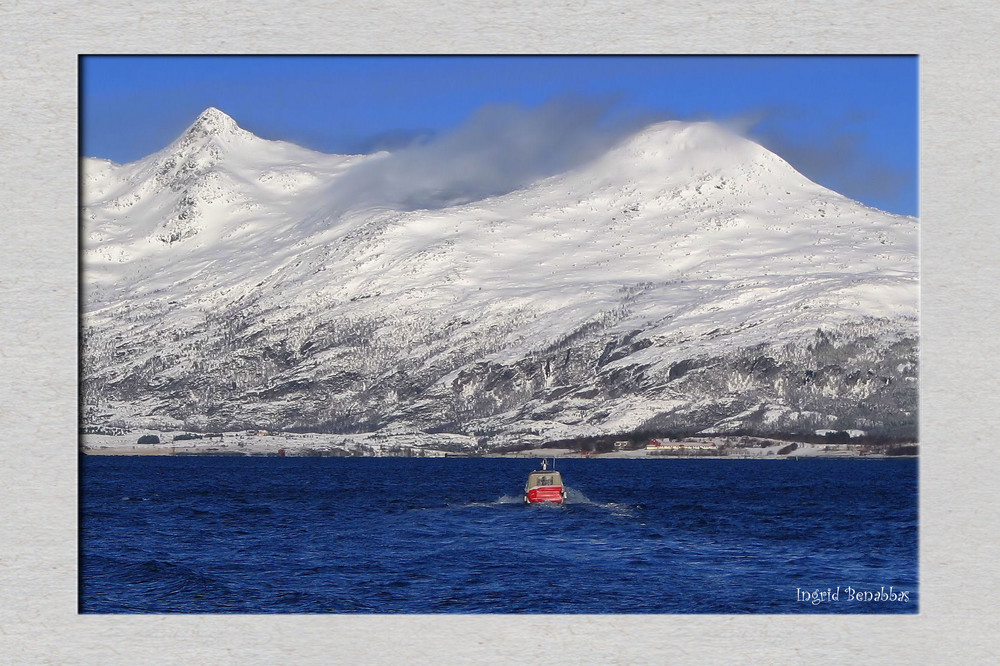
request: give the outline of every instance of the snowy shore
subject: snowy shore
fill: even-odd
[[[629,449],[598,453],[565,448],[536,448],[519,451],[500,452],[484,450],[473,437],[465,435],[414,433],[388,435],[379,433],[349,434],[231,432],[193,438],[183,432],[151,433],[130,433],[124,434],[81,434],[80,452],[89,455],[195,455],[290,456],[448,457],[479,456],[523,458],[629,458],[674,459],[680,457],[778,459],[809,457],[882,457],[881,452],[874,452],[858,444],[822,444],[797,442],[792,450],[787,450],[792,442],[768,440],[751,447],[738,445],[733,438],[700,438],[684,447],[679,444],[657,448]],[[138,443],[140,436],[144,439],[156,436],[157,443]]]

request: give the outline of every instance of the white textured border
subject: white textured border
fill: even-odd
[[[1000,410],[994,361],[998,347],[996,210],[1000,210],[994,169],[998,152],[996,29],[1000,15],[996,4],[949,1],[928,4],[867,0],[828,2],[565,2],[561,3],[436,0],[370,3],[362,0],[138,3],[127,0],[88,2],[9,0],[0,4],[0,152],[4,174],[0,187],[0,493],[0,659],[8,663],[522,663],[542,646],[561,663],[802,663],[806,661],[896,662],[908,657],[931,663],[990,662],[998,628],[998,531],[995,427]],[[922,73],[922,247],[921,614],[917,616],[78,616],[76,612],[76,89],[77,54],[102,52],[283,53],[367,52],[760,53],[919,53]]]

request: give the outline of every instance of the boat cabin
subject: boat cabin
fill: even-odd
[[[546,486],[557,486],[561,488],[563,484],[559,471],[549,470],[544,471],[534,471],[529,474],[525,489],[527,491],[532,488]]]

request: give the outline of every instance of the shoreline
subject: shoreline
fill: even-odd
[[[756,446],[737,446],[734,438],[710,437],[684,440],[667,446],[597,452],[588,452],[562,447],[546,447],[517,451],[489,451],[477,446],[473,438],[462,435],[428,435],[424,433],[410,433],[395,435],[364,434],[340,435],[285,433],[237,432],[209,438],[180,433],[157,433],[157,443],[138,444],[139,433],[80,435],[78,454],[100,456],[203,456],[226,457],[342,457],[477,458],[642,459],[646,460],[719,459],[799,460],[813,458],[833,459],[908,458],[919,457],[919,443],[899,444],[894,449],[914,448],[915,453],[888,455],[888,449],[876,450],[861,444],[824,444],[770,440],[755,437]],[[174,440],[179,435],[185,439]]]
[[[383,456],[375,455],[332,456],[319,454],[300,454],[280,455],[271,453],[259,454],[250,454],[238,452],[175,452],[159,450],[145,451],[111,448],[96,450],[82,450],[79,455],[99,457],[220,457],[260,458],[273,457],[298,458],[398,458],[420,459],[425,458],[472,459],[494,458],[499,459],[539,459],[543,458],[563,460],[652,460],[656,461],[681,460],[732,460],[793,461],[818,459],[829,460],[858,460],[919,458],[919,455],[906,454],[894,455],[879,454],[857,455],[812,455],[766,456],[732,455],[703,456],[699,455],[667,456],[642,455],[632,456],[618,456],[603,454],[588,455],[570,454],[563,455],[517,454],[468,454],[452,453],[436,456],[402,455]]]

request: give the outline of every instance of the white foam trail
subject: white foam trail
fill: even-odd
[[[625,517],[633,517],[632,507],[614,502],[602,503],[594,502],[581,491],[566,486],[567,497],[565,503],[577,505],[588,505],[611,511],[615,515]]]
[[[496,500],[495,504],[518,504],[523,503],[523,496],[505,495]]]

